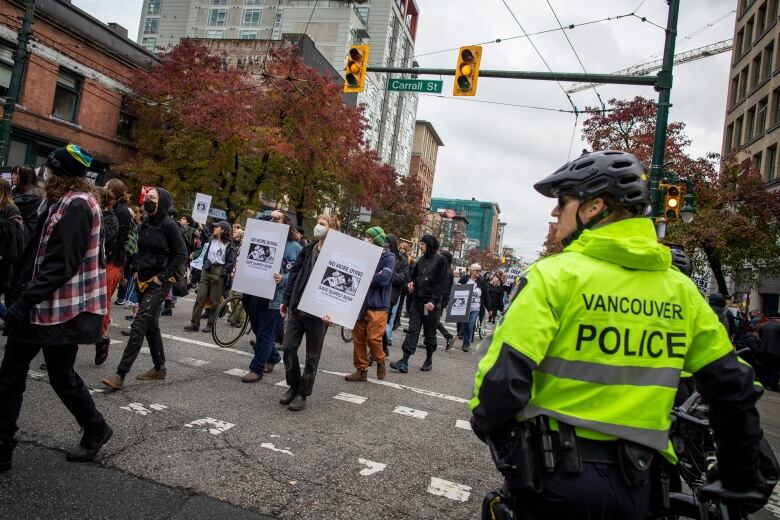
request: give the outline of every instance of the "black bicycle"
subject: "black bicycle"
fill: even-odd
[[[241,294],[234,294],[223,301],[218,307],[212,331],[212,337],[215,343],[221,347],[230,347],[238,342],[244,335],[249,333],[249,320],[244,308]]]

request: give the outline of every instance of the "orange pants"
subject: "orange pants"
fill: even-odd
[[[384,334],[387,323],[388,311],[368,310],[365,317],[357,321],[352,331],[353,343],[353,359],[354,365],[357,369],[366,370],[368,367],[368,350],[376,362],[381,363],[385,361],[385,356],[382,345],[382,338]]]
[[[110,323],[110,314],[112,303],[114,293],[122,277],[123,273],[122,266],[109,262],[106,268],[106,274],[107,286],[106,290],[107,294],[107,307],[103,322],[103,327],[102,332],[103,336],[106,336]]]

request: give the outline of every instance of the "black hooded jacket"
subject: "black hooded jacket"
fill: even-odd
[[[721,320],[725,317],[726,321],[728,324],[728,331],[730,335],[736,334],[736,322],[733,315],[726,307],[726,300],[724,295],[720,293],[711,293],[708,299],[710,306],[715,313]]]
[[[395,256],[395,271],[392,283],[391,304],[391,308],[395,306],[399,301],[400,295],[405,288],[409,281],[409,269],[408,260],[406,256],[400,253],[397,237],[392,234],[387,234],[386,239],[389,244],[389,249]]]
[[[14,190],[12,194],[14,203],[18,209],[24,222],[26,232],[25,237],[25,247],[35,234],[38,220],[38,215],[37,211],[42,201],[42,196],[38,188],[33,186],[22,192],[18,190]]]
[[[415,264],[411,273],[411,280],[414,284],[413,298],[424,303],[430,302],[440,309],[449,278],[451,277],[449,265],[445,257],[438,253],[439,244],[437,239],[431,235],[425,235],[420,239],[426,246],[426,252]]]
[[[176,274],[179,267],[186,261],[187,255],[186,247],[178,224],[168,216],[168,211],[171,205],[171,194],[164,189],[158,187],[159,200],[156,212],[147,218],[140,228],[136,261],[139,281],[147,281],[156,276],[163,282]]]

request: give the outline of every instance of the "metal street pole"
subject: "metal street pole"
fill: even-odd
[[[656,228],[659,239],[665,237],[666,220],[659,210],[660,196],[659,186],[663,178],[663,170],[667,127],[670,104],[670,97],[673,78],[672,74],[679,8],[679,0],[668,0],[669,7],[662,68],[658,75],[658,81],[655,88],[659,91],[657,107],[656,125],[650,171],[650,189],[652,216],[656,218]]]
[[[25,12],[21,28],[18,34],[18,45],[14,53],[14,65],[8,91],[5,100],[3,117],[0,123],[0,161],[3,166],[7,164],[8,157],[12,119],[16,103],[21,87],[22,78],[28,56],[27,46],[35,9],[35,0],[26,0]]]

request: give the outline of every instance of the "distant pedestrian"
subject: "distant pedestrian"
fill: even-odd
[[[494,275],[491,280],[487,288],[488,291],[485,308],[489,313],[489,317],[488,319],[490,323],[494,323],[498,314],[503,308],[503,300],[504,292],[501,283],[500,275]]]
[[[780,314],[775,313],[770,316],[769,320],[761,325],[758,332],[761,341],[760,345],[758,365],[758,369],[759,379],[763,386],[771,390],[778,391],[778,386],[780,378]]]
[[[100,262],[101,268],[105,269],[107,275],[106,290],[108,303],[103,323],[101,338],[95,345],[96,349],[94,361],[95,365],[101,365],[106,361],[109,351],[110,339],[108,335],[108,324],[110,324],[110,305],[113,289],[110,294],[107,289],[116,287],[117,280],[108,281],[108,256],[115,246],[117,240],[119,228],[118,220],[113,210],[116,200],[112,192],[104,187],[98,187],[96,191],[101,209],[101,247]],[[112,275],[117,274],[113,270]]]
[[[35,234],[38,220],[38,210],[43,199],[37,181],[37,177],[33,168],[29,165],[21,165],[12,167],[11,177],[12,187],[13,201],[20,213],[25,225],[25,247]]]
[[[478,319],[484,318],[485,308],[485,301],[487,297],[487,285],[484,279],[481,275],[481,264],[474,263],[469,267],[470,276],[465,284],[474,286],[472,294],[471,305],[469,311],[469,320],[463,324],[463,340],[462,351],[468,352],[474,336]]]
[[[455,337],[445,326],[442,321],[442,318],[446,312],[449,305],[454,283],[454,276],[452,272],[452,262],[453,258],[451,253],[446,250],[441,250],[440,253],[447,261],[450,271],[450,275],[442,295],[442,299],[441,312],[437,324],[437,329],[443,336],[445,340],[445,350],[450,350],[455,341]]]
[[[33,240],[37,247],[28,247],[20,264],[21,269],[13,291],[13,301],[5,316],[5,333],[8,337],[0,370],[0,471],[10,469],[17,420],[21,409],[30,362],[43,349],[50,385],[84,431],[79,445],[66,454],[69,461],[92,461],[113,432],[97,409],[87,388],[73,368],[79,343],[95,343],[101,338],[101,325],[107,306],[105,270],[99,266],[101,212],[85,174],[93,159],[76,145],[69,145],[52,151],[46,162],[45,200]]]
[[[386,356],[389,354],[389,348],[392,344],[392,333],[395,328],[394,324],[402,306],[402,300],[403,294],[407,292],[406,287],[409,281],[409,271],[408,258],[406,254],[398,245],[398,238],[393,234],[387,234],[386,238],[389,245],[389,250],[395,255],[395,263],[391,297],[391,310],[388,314],[388,322],[383,340],[383,349]]]

